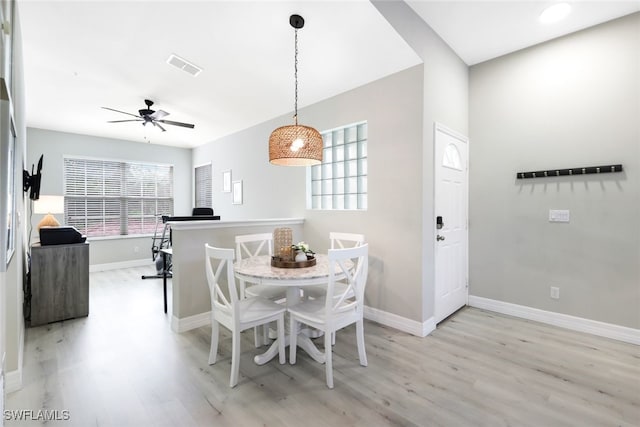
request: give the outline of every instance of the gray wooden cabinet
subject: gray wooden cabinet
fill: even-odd
[[[30,325],[35,326],[76,317],[87,316],[89,312],[89,243],[78,243],[80,244],[53,245],[41,246],[37,243],[31,247],[31,310]]]

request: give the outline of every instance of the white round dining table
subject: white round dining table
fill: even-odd
[[[298,304],[301,299],[301,290],[306,286],[327,284],[329,273],[329,262],[326,254],[316,254],[316,265],[303,268],[280,268],[271,266],[271,256],[267,255],[246,258],[236,262],[233,267],[236,278],[250,283],[277,286],[287,286],[286,303],[288,307]],[[324,363],[325,359],[323,353],[319,351],[309,337],[308,331],[298,330],[297,346],[303,349],[315,360],[320,363]],[[276,339],[265,353],[255,356],[253,361],[259,365],[265,364],[278,354],[278,343]],[[285,339],[285,346],[289,345],[290,330],[286,332]],[[336,279],[340,279],[343,274],[336,272]]]

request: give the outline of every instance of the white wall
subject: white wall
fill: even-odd
[[[329,248],[329,231],[363,233],[369,244],[369,275],[365,298],[366,305],[416,321],[422,322],[421,293],[422,269],[419,258],[421,244],[422,208],[421,180],[422,174],[422,92],[423,66],[416,66],[316,104],[304,109],[301,117],[321,130],[334,128],[363,120],[368,121],[368,209],[364,211],[336,211],[306,210],[305,238],[316,250],[325,251]]]
[[[208,144],[193,149],[192,164],[197,165],[211,162],[213,178],[213,203],[214,213],[221,216],[221,220],[304,217],[305,203],[305,168],[286,167],[271,165],[268,160],[268,139],[272,130],[291,122],[289,116],[274,119],[225,137]],[[223,193],[222,173],[226,170],[232,170],[232,180],[243,180],[243,202],[240,206],[232,204],[232,193]],[[306,117],[301,112],[300,116],[304,121]]]
[[[470,76],[471,110],[470,249],[470,291],[473,295],[633,328],[640,328],[640,13],[629,16],[472,67]],[[525,180],[515,180],[516,172],[612,164],[623,163],[625,173]],[[548,209],[570,209],[571,222],[567,224],[548,223]],[[550,286],[560,287],[560,300],[550,299]]]
[[[32,164],[37,162],[40,155],[44,153],[41,195],[63,195],[63,155],[73,155],[108,159],[155,162],[174,165],[174,215],[190,215],[192,207],[192,181],[191,150],[187,149],[74,134],[41,129],[29,128],[27,132],[28,142],[27,159],[29,171]],[[151,260],[151,237],[128,238],[106,239],[90,238],[90,265],[126,262],[134,260]],[[43,216],[34,214],[32,220],[33,227],[32,240],[37,238],[37,224]],[[62,220],[61,214],[57,220]]]
[[[289,114],[195,149],[193,164],[212,162],[214,171],[214,209],[226,220],[257,218],[305,217],[304,238],[316,251],[327,251],[329,230],[364,233],[370,244],[370,273],[366,295],[368,305],[415,320],[421,320],[421,267],[413,248],[420,248],[421,200],[420,190],[422,173],[421,156],[422,120],[422,66],[418,66],[299,110],[300,123],[311,125],[322,131],[364,120],[368,120],[368,210],[363,212],[351,211],[314,211],[305,209],[305,168],[275,166],[268,164],[268,137],[272,130],[292,121]],[[243,205],[231,205],[231,194],[221,192],[221,176],[224,169],[233,169],[233,179],[243,179],[245,200]],[[412,260],[407,262],[408,253]]]
[[[435,284],[435,271],[434,267],[436,230],[434,196],[435,181],[434,170],[434,124],[438,122],[463,135],[468,135],[469,104],[468,67],[428,25],[404,2],[396,1],[371,1],[374,5],[421,58],[424,62],[423,86],[413,90],[421,90],[423,110],[422,115],[422,149],[421,153],[422,175],[420,190],[422,198],[420,228],[414,231],[421,233],[422,290],[421,297],[421,321],[427,321],[434,316]]]
[[[347,231],[365,234],[370,245],[370,268],[366,296],[367,306],[423,323],[433,316],[433,241],[435,234],[433,196],[433,123],[440,122],[466,135],[468,128],[468,71],[466,66],[448,47],[406,4],[399,2],[373,2],[379,10],[425,61],[425,65],[411,68],[302,109],[299,115],[301,123],[311,125],[322,131],[364,120],[368,120],[368,210],[363,212],[353,211],[321,211],[305,210],[305,170],[268,165],[268,135],[274,128],[292,122],[289,114],[194,149],[193,164],[212,162],[214,171],[214,210],[225,220],[272,217],[305,217],[304,237],[316,251],[327,251],[329,231]],[[241,206],[231,205],[231,194],[221,192],[222,171],[233,169],[233,179],[244,179],[245,204]]]
[[[22,66],[23,62],[21,28],[18,13],[12,25],[13,53],[12,93],[16,131],[14,190],[16,197],[16,218],[15,251],[6,272],[0,273],[0,330],[2,335],[0,353],[6,352],[5,357],[5,386],[7,391],[15,390],[21,386],[22,360],[24,345],[23,294],[25,252],[25,246],[23,229],[25,229],[25,208],[22,187],[22,167],[26,144],[25,107],[24,79]]]

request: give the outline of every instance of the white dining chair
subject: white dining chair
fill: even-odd
[[[230,386],[234,387],[238,383],[240,355],[241,331],[272,322],[277,322],[279,360],[280,364],[285,364],[284,327],[284,319],[285,307],[262,297],[250,297],[243,299],[239,298],[239,294],[234,275],[234,249],[218,248],[205,244],[206,260],[206,275],[211,297],[211,324],[212,328],[210,354],[208,364],[216,364],[220,323],[232,332],[232,360],[230,380]],[[225,270],[229,298],[227,298],[222,290],[221,283],[225,282],[223,274]]]
[[[329,277],[326,296],[320,299],[309,299],[301,303],[288,308],[290,319],[290,331],[297,331],[299,323],[303,323],[324,332],[324,349],[326,381],[328,387],[333,389],[332,352],[331,337],[333,333],[351,324],[356,323],[356,338],[360,364],[367,367],[367,362],[364,338],[363,311],[364,303],[364,293],[367,280],[368,268],[368,243],[357,247],[342,249],[333,249],[328,251],[329,267]],[[297,335],[292,332],[290,336],[290,364],[296,364]],[[346,289],[338,291],[336,279],[341,275],[345,276]],[[353,262],[353,267],[349,266],[349,261]],[[352,292],[353,298],[347,297]]]
[[[250,257],[262,255],[267,255],[271,256],[273,253],[273,237],[272,233],[258,233],[260,234],[240,235],[235,237],[236,247],[236,257],[237,261]],[[286,298],[286,289],[285,287],[246,283],[240,279],[240,294],[241,298],[258,296],[272,300],[281,300]],[[269,335],[268,337],[269,325],[264,324],[261,331],[257,326],[254,330],[254,341],[256,348],[269,343]]]
[[[330,232],[329,236],[331,249],[341,249],[362,246],[365,242],[365,236],[362,234],[338,232]],[[304,289],[305,294],[305,298],[323,298],[326,294],[326,286],[322,285],[317,286],[309,286]],[[345,290],[347,285],[341,282],[336,282],[335,286],[336,288],[336,294],[340,295]],[[335,334],[333,334],[331,343],[335,345]],[[349,298],[353,298],[353,293],[349,293],[347,297]]]
[[[329,235],[331,249],[341,249],[361,246],[365,241],[365,236],[362,234],[338,232],[330,232]],[[326,286],[322,285],[317,286],[312,286],[305,288],[305,298],[323,298],[326,294]],[[336,282],[335,286],[337,290],[335,294],[341,294],[346,289],[347,285],[341,282]],[[332,336],[332,344],[335,345],[335,332]],[[349,298],[353,298],[353,293],[350,292],[347,297]]]
[[[365,241],[365,236],[362,234],[335,232],[330,232],[329,236],[331,249],[340,249],[356,247],[363,245]],[[317,286],[310,286],[304,288],[305,297],[318,298],[324,297],[326,294],[326,286],[322,285]],[[337,294],[340,294],[340,290],[346,289],[346,285],[337,281],[336,286],[338,290]],[[353,295],[348,296],[353,298]]]

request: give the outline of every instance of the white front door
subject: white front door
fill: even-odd
[[[468,139],[437,123],[435,123],[435,156],[434,160],[435,182],[435,208],[436,222],[433,226],[435,230],[435,319],[436,324],[467,304],[468,294]]]

